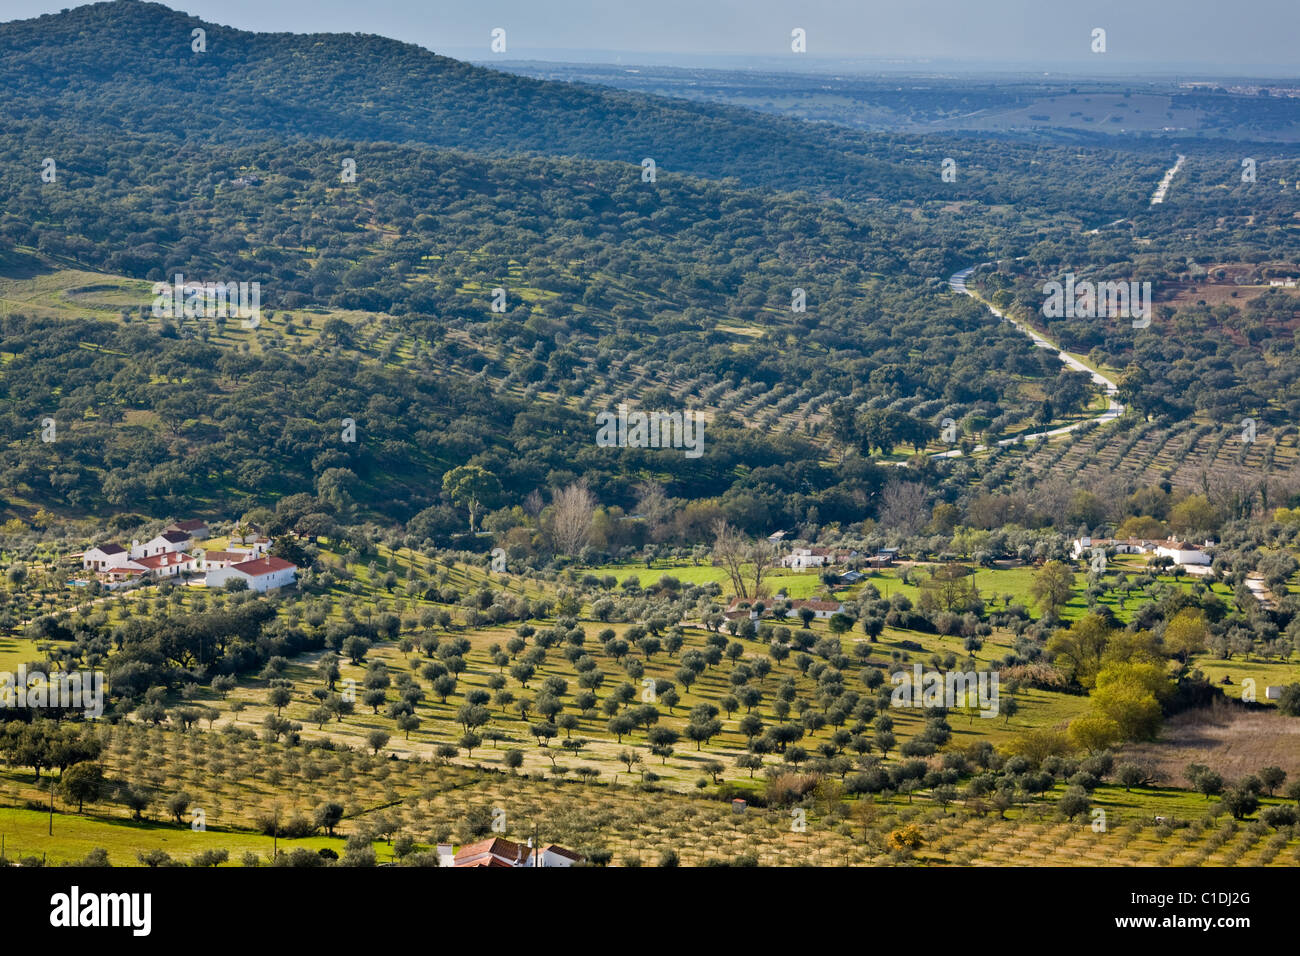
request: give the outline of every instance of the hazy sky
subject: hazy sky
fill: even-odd
[[[495,26],[507,29],[507,58],[573,59],[573,51],[622,51],[631,63],[637,53],[713,54],[792,58],[789,35],[795,26],[807,31],[807,61],[816,58],[897,57],[983,60],[986,64],[1089,65],[1103,69],[1237,71],[1300,74],[1300,0],[975,0],[527,0],[172,0],[171,6],[216,22],[249,30],[307,32],[370,32],[405,40],[451,55],[489,60],[489,33]],[[52,13],[70,5],[69,0],[0,0],[0,20]],[[1108,50],[1103,59],[1088,50],[1094,26],[1106,29]]]

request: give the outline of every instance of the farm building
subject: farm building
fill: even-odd
[[[143,569],[147,575],[157,578],[173,577],[185,572],[192,572],[197,570],[197,563],[194,557],[184,552],[172,552],[169,551],[133,560],[132,565]]]
[[[548,844],[535,851],[530,844],[522,844],[499,837],[465,845],[453,855],[451,845],[441,843],[437,849],[441,866],[466,867],[568,867],[584,860],[581,855],[555,844]]]
[[[83,568],[88,570],[105,571],[116,568],[125,568],[130,562],[129,554],[126,549],[116,544],[109,543],[89,549],[82,554]]]
[[[1172,558],[1175,564],[1182,565],[1210,565],[1211,557],[1203,550],[1185,542],[1168,541],[1159,543],[1155,549],[1155,555]]]
[[[842,563],[850,558],[857,556],[857,552],[853,551],[815,547],[813,548],[796,548],[781,558],[779,562],[781,566],[800,571],[812,568],[819,568]]]
[[[1100,548],[1120,554],[1152,554],[1159,557],[1170,557],[1177,565],[1209,565],[1212,560],[1209,554],[1202,548],[1189,543],[1172,540],[1159,541],[1135,538],[1119,539],[1082,537],[1073,541],[1071,555],[1075,560],[1088,557],[1094,548]],[[1205,547],[1210,547],[1211,543],[1207,541]]]
[[[137,541],[133,541],[130,551],[131,560],[157,555],[166,552],[184,552],[191,542],[191,537],[188,533],[180,531],[165,531],[142,545]]]
[[[205,582],[208,587],[223,587],[230,579],[242,579],[246,581],[250,590],[261,592],[285,586],[294,583],[297,566],[286,560],[273,556],[265,556],[210,570],[206,575]]]

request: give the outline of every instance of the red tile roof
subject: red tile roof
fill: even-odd
[[[480,866],[520,866],[531,851],[530,847],[497,837],[464,846],[455,855],[455,867]]]
[[[259,559],[244,561],[231,567],[236,570],[253,577],[261,576],[286,569],[296,569],[296,565],[282,558],[267,555]]]
[[[515,868],[517,864],[506,862],[492,855],[486,855],[467,862],[458,862],[453,864],[454,867],[463,868],[491,867],[502,868]]]
[[[193,561],[193,557],[183,552],[164,552],[153,556],[132,559],[135,564],[148,569],[153,569],[169,567]]]
[[[233,552],[225,551],[208,551],[203,553],[205,561],[224,561],[237,563],[245,561],[250,558],[250,553],[246,551],[237,551]]]

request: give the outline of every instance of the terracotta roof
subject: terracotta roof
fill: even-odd
[[[455,855],[455,867],[471,866],[520,866],[531,851],[530,847],[497,837],[464,846]]]
[[[268,555],[259,559],[244,561],[231,567],[236,570],[253,577],[260,576],[287,569],[296,569],[296,565],[288,561],[278,557]]]
[[[181,543],[189,540],[192,536],[182,531],[165,531],[158,536],[171,543]]]
[[[192,556],[183,552],[164,552],[156,555],[134,559],[134,563],[144,568],[153,569],[169,567],[194,561]]]
[[[208,551],[203,553],[205,561],[228,561],[237,563],[248,560],[251,554],[246,551],[237,551],[233,552],[225,551]]]
[[[98,550],[107,555],[124,553],[126,549],[119,545],[111,543],[97,546],[90,550]]]
[[[515,868],[518,864],[506,862],[493,855],[483,855],[471,861],[454,863],[453,867],[464,868],[490,867],[501,868]]]

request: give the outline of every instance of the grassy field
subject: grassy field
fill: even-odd
[[[607,565],[592,568],[589,572],[599,576],[612,575],[617,579],[620,585],[630,577],[636,577],[642,586],[651,585],[665,575],[671,576],[686,584],[703,584],[714,582],[725,585],[729,581],[725,569],[719,566],[702,565],[687,565],[659,560],[647,569],[644,563]],[[773,594],[785,591],[791,599],[809,598],[826,589],[817,571],[777,573],[764,578],[764,582]],[[850,592],[837,590],[837,595]]]
[[[58,810],[53,817],[53,835],[49,835],[50,819],[47,813],[32,809],[0,807],[0,833],[4,838],[4,853],[10,860],[30,856],[44,857],[51,863],[75,861],[85,857],[92,849],[101,848],[108,852],[110,862],[115,865],[140,865],[136,854],[142,850],[160,849],[178,860],[189,860],[206,850],[226,849],[230,855],[227,865],[237,865],[243,854],[251,852],[269,862],[274,846],[283,853],[301,845],[314,851],[328,846],[342,855],[345,841],[342,837],[315,836],[292,840],[282,838],[277,841],[271,837],[253,833],[212,828],[201,831],[193,830],[188,821],[184,827],[158,821],[139,821]],[[377,842],[376,851],[381,861],[392,856],[387,844]]]

